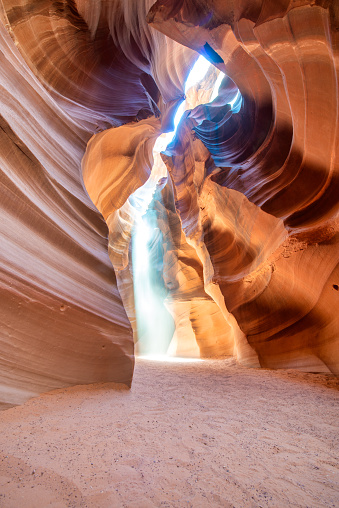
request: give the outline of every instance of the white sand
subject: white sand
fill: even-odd
[[[38,397],[21,406],[0,412],[0,506],[5,508],[78,507],[84,508],[147,507],[306,507],[339,507],[338,428],[338,380],[328,376],[282,371],[254,370],[240,367],[227,360],[185,364],[167,364],[138,359],[132,389],[113,384],[81,386],[59,390]]]

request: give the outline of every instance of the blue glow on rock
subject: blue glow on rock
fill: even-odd
[[[156,211],[151,206],[156,192],[160,200],[162,195],[157,190],[160,179],[168,177],[167,169],[161,158],[160,154],[172,142],[181,119],[187,108],[186,100],[183,100],[176,112],[174,119],[174,130],[158,137],[153,149],[154,165],[150,176],[146,183],[131,195],[129,200],[134,209],[134,216],[135,222],[132,240],[132,258],[134,297],[138,335],[138,354],[162,361],[167,361],[170,357],[166,355],[175,329],[173,320],[166,308],[165,303],[167,292],[162,277],[163,249],[162,234],[157,225]],[[191,70],[185,84],[185,95],[194,86],[200,83],[204,78],[212,65],[205,57],[199,56]],[[213,101],[218,95],[220,86],[225,75],[219,70],[209,101]],[[232,108],[239,104],[239,91],[235,98],[230,103]]]

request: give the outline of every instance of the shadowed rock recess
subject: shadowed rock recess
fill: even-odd
[[[339,301],[338,236],[339,157],[338,100],[339,3],[335,0],[176,0],[1,0],[0,5],[0,81],[1,113],[0,136],[0,293],[0,401],[3,407],[18,404],[41,392],[68,385],[111,381],[131,384],[135,349],[142,352],[143,331],[138,321],[136,286],[138,278],[133,257],[138,256],[136,230],[146,218],[152,225],[150,238],[145,240],[153,278],[159,286],[156,329],[160,342],[162,321],[170,323],[165,346],[173,356],[232,357],[245,366],[295,369],[339,375],[338,305]],[[158,153],[152,150],[161,133],[173,131],[174,114],[184,98],[186,78],[200,53],[213,64],[202,82],[186,92],[187,107],[172,142]],[[154,186],[143,218],[134,193],[152,179]],[[219,71],[225,74],[216,99],[208,103],[212,85]],[[236,106],[229,105],[239,89]],[[144,304],[153,307],[145,293]]]

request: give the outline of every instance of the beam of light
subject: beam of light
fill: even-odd
[[[204,56],[200,55],[193,66],[185,83],[185,94],[194,86],[200,83],[204,78],[212,65]],[[181,119],[184,113],[187,109],[187,105],[184,99],[179,106],[174,117],[174,130],[171,132],[165,133],[158,137],[153,150],[153,155],[156,153],[160,154],[160,152],[165,151],[167,146],[172,142]],[[218,75],[213,88],[209,101],[211,102],[218,97],[220,86],[225,76],[225,75],[222,71],[218,71]],[[239,100],[241,97],[239,90],[235,97],[229,103],[235,113],[239,111],[241,104]],[[237,109],[237,104],[240,107]]]
[[[211,63],[204,57],[200,55],[193,66],[186,81],[185,86],[185,94],[193,86],[197,84],[202,81],[210,67],[211,67]]]
[[[190,362],[203,361],[198,358],[184,358],[169,356],[170,344],[175,329],[173,320],[166,309],[164,302],[166,298],[166,289],[157,274],[156,265],[162,267],[163,259],[161,248],[157,258],[155,244],[162,247],[162,234],[157,225],[156,213],[151,204],[160,180],[168,177],[167,169],[160,155],[172,141],[182,117],[188,106],[184,99],[176,111],[174,119],[174,131],[163,134],[157,138],[153,151],[154,163],[151,174],[146,183],[130,196],[129,200],[134,209],[135,228],[132,238],[132,259],[134,296],[138,336],[138,348],[139,358],[167,362]],[[185,94],[194,86],[198,85],[204,78],[212,65],[207,59],[200,55],[193,66],[185,83]],[[219,70],[209,101],[213,101],[218,95],[220,86],[225,74]],[[232,108],[239,106],[239,91],[235,98],[230,103]]]
[[[164,302],[167,292],[161,275],[163,271],[162,233],[157,226],[157,218],[155,210],[151,207],[142,215],[136,213],[134,232],[132,239],[132,252],[133,282],[135,307],[138,335],[138,352],[144,354],[154,353],[160,355],[166,353],[174,332],[174,326],[173,319],[165,307]]]

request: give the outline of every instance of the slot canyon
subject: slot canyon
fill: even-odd
[[[0,508],[218,507],[339,507],[338,419],[339,355],[339,1],[333,0],[7,0],[0,0],[0,368]]]

